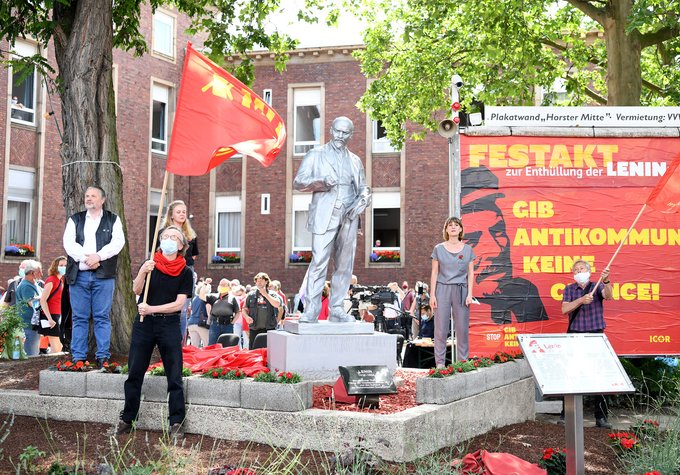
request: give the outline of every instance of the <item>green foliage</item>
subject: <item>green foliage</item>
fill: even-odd
[[[165,368],[162,366],[158,366],[149,371],[148,374],[154,376],[164,376],[166,375]],[[192,376],[192,372],[191,369],[187,367],[183,367],[182,370],[182,375],[183,377],[187,377]],[[126,370],[127,369],[127,365],[123,366],[124,370]],[[126,371],[125,371],[124,374],[128,372]]]
[[[544,448],[542,459],[537,463],[540,467],[545,469],[548,475],[566,475],[566,456],[565,449],[553,448]]]
[[[629,397],[616,397],[623,404],[632,404],[638,406],[659,407],[678,400],[680,393],[680,370],[676,367],[670,367],[662,361],[651,358],[620,358],[623,367],[636,390],[635,396]]]
[[[11,359],[14,347],[15,339],[16,337],[21,335],[22,331],[25,327],[23,320],[18,314],[16,306],[4,307],[0,312],[0,346],[2,346],[2,351],[0,354],[0,359]],[[26,358],[22,344],[22,359]]]
[[[355,53],[366,76],[373,80],[358,106],[383,124],[393,145],[398,146],[408,137],[419,139],[429,130],[434,131],[450,105],[450,84],[452,74],[457,73],[463,78],[465,85],[460,92],[462,105],[470,110],[474,100],[493,105],[534,105],[536,86],[549,90],[557,79],[564,81],[569,97],[565,105],[579,105],[607,102],[607,81],[618,80],[607,74],[607,32],[595,18],[601,20],[606,12],[602,2],[574,0],[559,3],[536,0],[481,0],[473,2],[447,2],[440,0],[356,0],[351,2],[354,10],[369,26],[364,35],[365,49]],[[631,35],[639,35],[643,47],[642,66],[643,90],[642,105],[676,105],[680,103],[680,35],[677,0],[644,0],[636,2],[626,25]],[[610,44],[609,48],[622,48],[620,44]],[[623,56],[634,52],[620,51]]]
[[[275,373],[271,371],[267,368],[263,369],[265,370],[258,372],[253,379],[257,382],[277,382],[277,377]]]
[[[205,34],[204,46],[211,59],[224,67],[224,56],[242,57],[244,61],[230,68],[237,77],[247,84],[253,83],[254,75],[254,63],[244,54],[260,47],[275,54],[276,67],[280,70],[284,69],[287,58],[284,52],[296,48],[297,41],[277,31],[270,33],[264,27],[270,27],[269,16],[279,9],[279,0],[254,1],[250,0],[149,0],[153,10],[163,6],[172,6],[191,17],[192,23],[187,32],[192,35]],[[8,39],[11,49],[17,39],[28,36],[32,37],[45,46],[55,34],[68,34],[75,28],[70,22],[79,3],[77,0],[48,0],[44,1],[6,0],[0,3],[0,38]],[[142,0],[122,0],[112,2],[113,46],[141,56],[148,51],[148,45],[140,27]],[[35,65],[44,73],[55,73],[45,57],[38,55],[23,60],[25,65]]]
[[[46,455],[44,451],[41,451],[36,447],[32,445],[28,445],[19,456],[19,469],[31,473],[37,473],[37,467],[35,466],[35,462]]]
[[[618,453],[619,463],[623,468],[622,473],[633,475],[650,473],[669,474],[675,474],[680,473],[680,420],[677,416],[680,409],[680,398],[676,398],[671,410],[671,414],[666,416],[670,424],[661,431],[654,423],[655,419],[648,419],[644,422],[631,426],[631,430],[639,433],[640,440],[634,450],[622,451]]]
[[[228,370],[225,368],[212,368],[207,371],[201,375],[201,377],[211,379],[241,380],[247,377],[246,373],[239,369]]]

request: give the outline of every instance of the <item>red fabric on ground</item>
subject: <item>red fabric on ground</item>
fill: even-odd
[[[266,348],[251,350],[241,350],[236,346],[224,348],[219,344],[214,344],[201,349],[191,346],[187,346],[183,347],[183,366],[191,369],[193,373],[202,373],[212,368],[239,369],[244,372],[250,377],[266,368],[267,354]],[[149,367],[151,369],[162,365],[162,361]]]
[[[484,450],[479,450],[465,456],[461,459],[450,462],[453,468],[462,463],[462,473],[466,475],[538,475],[546,475],[547,471],[537,466],[508,453],[491,453]]]

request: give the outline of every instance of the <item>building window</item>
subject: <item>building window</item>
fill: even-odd
[[[400,192],[374,192],[372,196],[373,224],[373,235],[370,262],[400,262]]]
[[[149,227],[148,234],[148,251],[152,251],[151,247],[153,244],[154,234],[159,216],[159,208],[161,196],[161,191],[151,190],[149,193],[149,218],[148,223]],[[164,202],[164,208],[167,209],[168,201],[167,190]],[[158,246],[159,242],[157,241],[156,245]]]
[[[172,16],[159,10],[154,13],[153,20],[153,52],[172,59],[175,59],[175,18]]]
[[[223,196],[216,199],[216,243],[215,254],[212,260],[213,263],[239,263],[241,258],[241,198],[238,196]]]
[[[8,179],[7,208],[5,243],[4,251],[6,256],[31,256],[35,255],[32,239],[32,208],[34,192],[35,178],[35,172],[9,169]]]
[[[562,78],[556,78],[552,86],[548,90],[544,90],[543,93],[542,106],[561,105],[559,106],[569,105],[570,100],[566,86],[566,81]]]
[[[25,70],[21,70],[14,68],[12,75],[12,90],[11,117],[12,121],[34,125],[35,123],[35,112],[37,92],[36,93],[37,76],[37,72],[34,67],[27,75]],[[14,58],[29,57],[37,54],[37,47],[31,44],[17,41],[14,50],[15,53]]]
[[[265,89],[264,88],[262,97],[264,101],[265,102],[270,106],[272,106],[272,89]]]
[[[294,122],[293,126],[294,130],[293,134],[294,140],[294,155],[303,155],[308,151],[320,144],[321,110],[321,92],[320,88],[294,89]]]
[[[387,153],[398,152],[398,150],[391,145],[386,132],[385,128],[383,126],[381,121],[377,120],[372,120],[372,127],[373,130],[372,135],[372,153]]]
[[[152,151],[162,154],[167,154],[168,136],[168,115],[170,91],[168,87],[155,84],[153,85],[152,122],[152,136],[151,145]]]
[[[306,225],[308,217],[308,211],[312,196],[311,193],[293,194],[292,231],[292,251],[289,257],[289,262],[294,263],[307,263],[311,261],[311,256],[312,234],[306,229]]]

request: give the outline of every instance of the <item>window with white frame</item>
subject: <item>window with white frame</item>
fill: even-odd
[[[35,184],[35,173],[28,171],[10,169],[8,179],[7,208],[6,223],[5,246],[20,245],[31,245],[32,233],[32,208],[34,196]],[[13,255],[14,251],[6,246],[5,251],[5,255]]]
[[[175,57],[175,17],[157,9],[153,16],[153,36],[152,40],[153,48],[153,52],[174,59]]]
[[[31,124],[35,124],[37,96],[37,72],[34,66],[30,71],[14,67],[12,74],[12,86],[11,119],[16,122]],[[37,53],[37,49],[36,45],[29,43],[17,41],[14,48],[14,58],[27,57],[33,56]]]
[[[159,216],[159,210],[161,195],[161,191],[155,190],[150,190],[149,195],[149,218],[148,223],[149,227],[148,236],[148,250],[151,251],[151,247],[153,244],[154,234]],[[164,208],[168,206],[168,201],[167,190],[164,202]],[[160,244],[157,241],[157,246]]]
[[[372,127],[373,130],[372,135],[372,153],[385,153],[398,152],[398,150],[391,145],[389,139],[388,139],[386,130],[383,126],[381,120],[372,120]]]
[[[566,87],[566,81],[562,78],[556,78],[551,87],[547,90],[543,90],[543,94],[542,105],[546,106],[553,105],[569,105],[569,94]]]
[[[239,262],[241,250],[241,200],[240,196],[222,196],[216,198],[216,243],[215,255],[213,258],[213,263],[220,263]]]
[[[168,119],[170,92],[170,88],[164,85],[154,84],[152,89],[152,130],[151,145],[152,151],[162,154],[167,154],[168,142]]]
[[[292,251],[288,260],[292,263],[303,263],[311,261],[311,256],[312,234],[306,228],[309,213],[308,209],[311,202],[312,193],[297,193],[293,195],[292,208]]]
[[[262,98],[269,106],[272,106],[272,89],[264,89],[263,91]]]
[[[321,92],[320,88],[300,88],[294,90],[294,121],[293,125],[294,149],[294,155],[303,155],[308,151],[320,144],[321,120]]]
[[[370,262],[400,262],[400,192],[385,192],[375,191],[372,195],[373,225],[373,232]]]

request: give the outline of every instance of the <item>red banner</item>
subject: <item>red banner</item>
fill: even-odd
[[[275,159],[286,139],[285,125],[280,116],[262,99],[234,77],[194,49],[188,43],[166,169],[172,173],[184,176],[195,176],[202,175],[237,153],[253,157],[268,167]]]
[[[466,238],[477,256],[475,294],[481,304],[471,306],[470,329],[470,355],[478,355],[518,349],[515,337],[518,333],[565,333],[569,317],[560,313],[564,286],[573,282],[571,267],[575,260],[584,259],[593,265],[591,281],[596,281],[654,188],[680,152],[680,140],[671,138],[633,138],[477,137],[462,136],[461,141],[461,206]],[[663,214],[648,208],[644,212],[611,267],[614,299],[604,303],[607,335],[617,353],[624,355],[651,355],[680,354],[680,256],[680,214]]]

